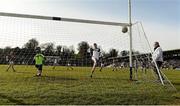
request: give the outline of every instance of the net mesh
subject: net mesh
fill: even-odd
[[[36,74],[36,70],[34,66],[34,57],[36,53],[36,48],[40,47],[42,51],[46,58],[45,65],[43,68],[43,73],[44,79],[42,78],[41,80],[47,80],[52,83],[55,88],[57,81],[64,82],[63,87],[65,87],[65,93],[71,93],[69,94],[79,93],[75,91],[81,91],[85,93],[98,93],[103,94],[105,91],[107,95],[110,93],[120,93],[122,89],[122,91],[128,94],[132,93],[130,89],[133,89],[138,92],[135,93],[140,93],[141,91],[139,87],[147,90],[158,91],[164,90],[162,86],[158,83],[150,83],[157,78],[152,71],[152,67],[150,66],[151,58],[150,49],[147,40],[144,35],[142,29],[139,25],[133,25],[133,66],[135,70],[133,74],[135,79],[139,80],[134,83],[128,83],[129,75],[128,71],[129,65],[129,38],[128,33],[121,33],[121,27],[116,26],[98,25],[77,23],[63,22],[52,21],[36,19],[29,19],[9,17],[0,17],[0,32],[1,34],[0,39],[1,57],[0,64],[4,64],[5,70],[9,63],[10,57],[10,53],[13,52],[14,60],[15,70],[24,74],[28,83],[33,79],[28,78]],[[98,46],[101,50],[104,66],[102,72],[98,71],[100,68],[99,64],[95,72],[94,80],[90,79],[90,74],[91,68],[93,63],[91,59],[91,54],[89,50],[92,47],[93,43],[97,43]],[[73,86],[84,85],[83,87],[74,89]],[[132,88],[126,88],[130,84],[132,84]],[[156,88],[156,85],[158,89],[152,89],[153,87]],[[98,91],[94,91],[94,86],[95,88]],[[91,83],[86,84],[91,80]],[[148,71],[144,71],[145,68]]]

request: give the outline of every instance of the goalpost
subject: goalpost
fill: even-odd
[[[128,32],[129,37],[128,35],[129,45],[128,43],[129,49],[129,67],[128,66],[130,74],[129,76],[130,80],[133,80],[133,60],[135,57],[136,56],[132,53],[136,50],[133,50],[137,47],[132,44],[138,44],[138,41],[133,41],[136,40],[137,36],[134,36],[133,33],[133,28],[135,24],[133,22],[132,24],[131,15],[131,0],[128,0],[128,11],[129,19],[128,17],[129,22],[127,23],[112,22],[100,21],[93,20],[77,19],[72,18],[56,17],[47,16],[31,15],[24,14],[8,13],[0,12],[0,17],[8,17],[12,18],[13,17],[17,18],[30,19],[44,20],[58,22],[65,22],[76,23],[85,24],[100,25],[104,26],[121,27],[128,27],[129,31]],[[161,84],[164,85],[164,82],[160,73],[160,71],[157,66],[156,62],[154,62],[155,65],[158,71],[158,73],[160,80]],[[145,46],[148,47],[150,50],[150,45],[145,34],[144,29],[142,29],[142,31],[140,32],[144,33],[143,36],[144,36],[143,38],[146,42],[148,45]],[[153,52],[148,50],[143,52],[144,54]],[[68,32],[70,30],[68,29],[64,29]],[[116,35],[119,35],[119,32],[117,32]],[[42,29],[45,31],[46,31],[46,29]],[[147,55],[146,58],[149,58]],[[94,31],[96,29],[95,27]],[[32,61],[32,59],[29,60]],[[49,25],[48,23],[47,26]],[[140,27],[143,28],[142,26]],[[58,28],[57,30],[59,30]],[[91,36],[90,34],[89,36]],[[137,57],[136,59],[138,59]],[[72,64],[74,64],[73,62]],[[80,62],[79,64],[81,64]],[[28,24],[27,25],[28,27]]]
[[[130,66],[130,80],[132,80],[132,60],[133,62],[132,57],[132,24],[131,20],[132,22],[131,17],[131,0],[128,0],[128,6],[129,20],[129,31],[130,45],[130,49],[129,60],[130,64],[129,62]]]

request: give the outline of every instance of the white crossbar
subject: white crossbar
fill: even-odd
[[[35,19],[50,20],[58,21],[73,22],[80,23],[95,24],[107,25],[116,26],[129,26],[129,24],[127,23],[110,22],[102,21],[91,20],[79,19],[69,18],[55,17],[47,16],[33,15],[22,14],[10,13],[0,12],[0,16],[14,17],[23,18],[30,18]]]

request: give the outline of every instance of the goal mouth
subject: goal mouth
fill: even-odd
[[[37,52],[32,50],[40,47],[43,52],[45,52],[45,56],[58,56],[62,55],[62,52],[67,52],[67,56],[59,59],[63,61],[68,61],[64,58],[72,58],[69,60],[76,61],[73,56],[68,57],[73,51],[73,55],[84,55],[80,58],[84,59],[82,64],[89,66],[92,66],[91,55],[88,49],[92,47],[93,43],[97,43],[99,48],[101,49],[102,54],[110,51],[111,50],[115,50],[115,55],[113,52],[110,57],[115,56],[120,54],[121,49],[124,50],[128,50],[129,46],[127,43],[129,36],[124,36],[120,29],[123,26],[128,26],[128,23],[107,22],[103,21],[87,20],[69,18],[55,17],[44,16],[32,15],[21,14],[11,13],[6,13],[0,12],[0,22],[2,22],[0,26],[0,30],[2,35],[0,38],[4,40],[1,43],[2,48],[10,47],[14,49],[20,49],[19,57],[30,52],[31,56],[27,56],[29,61],[30,62],[22,62],[25,63],[32,64],[32,58]],[[81,44],[85,44],[87,47],[83,48],[86,50],[79,50],[78,46],[81,46]],[[25,49],[25,52],[22,52],[21,49]],[[78,66],[82,63],[77,62]],[[120,38],[122,42],[119,42]],[[61,48],[57,48],[58,45]],[[45,50],[49,48],[51,50]],[[120,47],[119,45],[124,45]],[[34,42],[34,44],[30,43]],[[81,53],[84,52],[85,54]]]

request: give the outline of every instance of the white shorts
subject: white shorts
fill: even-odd
[[[13,65],[15,63],[13,61],[9,61],[9,64]]]
[[[96,63],[100,60],[94,57],[92,57],[93,62]]]
[[[54,66],[60,65],[57,63],[53,63]]]
[[[104,67],[104,65],[105,64],[101,63],[101,67]]]

